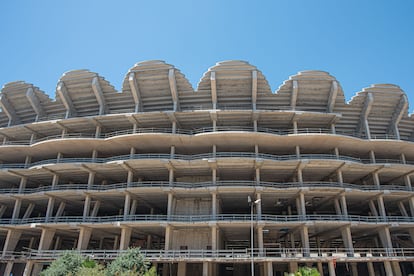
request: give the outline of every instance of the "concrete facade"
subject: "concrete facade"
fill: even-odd
[[[412,187],[414,168],[414,119],[408,115],[408,102],[405,94],[397,85],[377,84],[358,92],[347,104],[340,84],[333,76],[321,71],[305,71],[291,77],[272,93],[265,77],[257,68],[244,61],[228,61],[217,63],[204,74],[195,92],[180,70],[159,60],[137,63],[125,76],[122,91],[118,92],[100,75],[84,70],[66,72],[59,80],[54,101],[32,84],[21,82],[7,83],[0,93],[0,237],[2,249],[0,274],[35,275],[63,250],[74,249],[103,261],[111,259],[128,247],[139,246],[162,275],[196,275],[211,276],[250,275],[252,260],[255,275],[276,276],[303,266],[315,266],[324,275],[407,275],[414,272],[414,193]],[[248,197],[257,202],[249,206]]]

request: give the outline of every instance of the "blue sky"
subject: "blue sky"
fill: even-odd
[[[0,85],[17,80],[23,80],[34,84],[54,98],[56,85],[61,75],[66,71],[74,69],[88,69],[98,73],[108,80],[119,90],[126,73],[136,62],[153,59],[160,59],[172,64],[182,71],[195,87],[204,72],[218,61],[236,59],[249,61],[265,74],[274,92],[284,80],[300,71],[313,69],[327,71],[339,80],[348,100],[357,92],[374,83],[391,83],[399,85],[409,96],[411,113],[414,105],[414,1],[407,0],[387,1],[326,0],[246,1],[240,0],[180,1],[130,1],[82,0],[60,1],[49,0],[17,1],[0,1],[0,58]]]

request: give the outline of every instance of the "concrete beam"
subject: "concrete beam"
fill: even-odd
[[[168,76],[170,89],[173,102],[173,110],[175,111],[179,111],[180,109],[180,104],[179,99],[176,82],[175,74],[175,70],[174,68],[170,68],[169,71]]]
[[[295,110],[296,106],[297,99],[298,93],[298,82],[297,80],[293,80],[292,82],[292,86],[291,103],[291,109],[294,110]]]
[[[99,82],[99,78],[98,77],[94,77],[92,81],[92,88],[99,105],[99,115],[103,115],[108,113],[108,107],[107,107],[105,99]]]
[[[388,134],[394,133],[394,134],[399,141],[400,137],[398,126],[403,116],[407,111],[408,106],[408,102],[407,95],[403,94],[400,99],[399,103],[394,111],[389,125],[387,131]]]
[[[131,90],[135,105],[135,112],[143,112],[143,107],[141,94],[139,88],[136,77],[135,72],[131,72],[128,77],[128,79],[130,86]]]
[[[45,117],[46,115],[46,114],[38,98],[34,92],[34,89],[31,87],[27,89],[26,96],[36,114],[37,114],[36,121],[41,117]]]
[[[211,86],[211,95],[212,99],[213,109],[217,109],[217,92],[216,79],[216,75],[215,71],[212,71],[210,76]]]
[[[363,129],[365,128],[365,131],[368,139],[370,139],[370,133],[368,121],[368,117],[372,107],[374,100],[374,99],[371,93],[367,93],[366,96],[365,100],[364,105],[361,111],[359,123],[358,122],[357,128],[356,130],[357,134],[361,134]]]
[[[69,95],[65,85],[63,81],[60,81],[58,84],[57,89],[57,93],[60,97],[67,111],[66,114],[66,118],[68,118],[72,116],[76,116],[77,114],[77,112],[73,104],[72,100]]]
[[[327,110],[328,113],[332,113],[334,108],[335,102],[337,97],[338,89],[338,85],[337,81],[332,81],[332,83],[329,96]]]
[[[0,94],[0,106],[9,119],[9,126],[13,124],[21,124],[20,118],[18,116],[14,108],[10,103],[7,98],[6,95],[2,94],[1,96]]]
[[[258,82],[257,76],[257,72],[258,71],[254,70],[252,72],[252,108],[254,112],[256,110],[257,98],[257,80]]]

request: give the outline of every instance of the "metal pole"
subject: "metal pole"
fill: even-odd
[[[251,276],[254,276],[254,255],[253,251],[254,245],[254,241],[253,224],[253,211],[254,203],[252,202],[250,203],[251,207]]]

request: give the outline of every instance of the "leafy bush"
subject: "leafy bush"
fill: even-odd
[[[141,276],[148,272],[150,263],[146,261],[139,248],[129,248],[125,253],[121,254],[113,261],[108,265],[107,270],[107,276],[123,276],[129,275],[127,276],[137,275]]]
[[[290,274],[285,273],[285,275],[290,276],[320,276],[320,274],[316,268],[302,267],[300,267],[297,272],[293,273],[288,273]]]
[[[76,274],[81,267],[82,264],[84,260],[82,256],[78,253],[70,251],[66,251],[56,260],[52,262],[50,266],[48,268],[41,272],[40,276],[61,276],[76,275]]]

